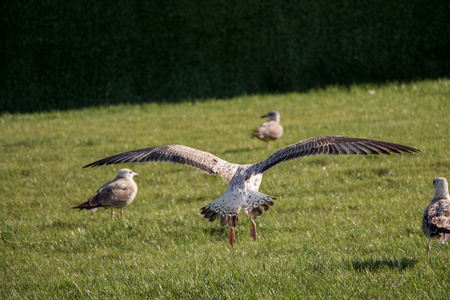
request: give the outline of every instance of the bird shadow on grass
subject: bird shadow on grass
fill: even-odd
[[[56,221],[47,222],[44,224],[39,225],[36,227],[42,230],[45,230],[58,228],[63,229],[75,229],[79,227],[80,227],[80,225],[72,221],[64,220],[54,220]]]
[[[211,236],[219,236],[224,237],[228,235],[229,233],[229,229],[226,227],[219,227],[213,226],[215,227],[208,227],[203,229],[204,233]]]
[[[362,260],[350,262],[350,267],[354,270],[362,272],[367,271],[375,271],[386,268],[404,270],[408,268],[414,267],[417,263],[417,259],[404,258],[400,259],[385,258],[379,259],[375,259],[371,258],[371,259]]]

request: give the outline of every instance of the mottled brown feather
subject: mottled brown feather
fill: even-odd
[[[85,202],[73,208],[80,209],[94,209],[100,207],[105,207],[122,208],[132,202],[137,192],[137,185],[132,178],[138,174],[128,169],[121,169],[114,180],[108,182],[98,189],[94,195]]]
[[[384,154],[396,153],[400,154],[401,152],[410,153],[416,153],[421,151],[407,146],[386,142],[367,139],[343,137],[339,136],[326,136],[324,137],[316,137],[307,139],[286,147],[277,151],[272,155],[264,160],[251,166],[247,171],[247,179],[252,176],[258,174],[262,174],[274,166],[280,163],[303,157],[317,155],[353,155]]]
[[[84,168],[93,167],[112,164],[125,163],[163,162],[169,162],[183,165],[187,165],[208,174],[218,174],[226,181],[230,181],[239,165],[233,164],[219,158],[210,153],[198,150],[190,147],[179,145],[165,145],[135,150],[111,156],[86,165]]]
[[[259,126],[257,130],[254,131],[251,135],[251,137],[255,137],[259,139],[264,141],[275,140],[279,138],[283,135],[283,128],[280,123],[280,116],[279,112],[275,111],[272,111],[261,117],[261,118],[268,117],[269,121],[265,122]]]
[[[435,189],[435,193],[430,203],[424,211],[422,222],[422,230],[428,241],[427,255],[429,255],[431,244],[431,240],[435,238],[439,238],[439,242],[442,243],[450,242],[450,197],[448,191],[448,181],[443,177],[438,177],[433,179],[433,184]]]
[[[423,228],[425,235],[432,237],[440,236],[442,232],[445,233],[450,234],[450,199],[441,199],[430,204],[426,209],[424,213],[423,224]]]

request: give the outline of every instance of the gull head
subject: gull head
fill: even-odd
[[[438,178],[434,178],[433,183],[435,190],[436,191],[435,198],[447,198],[449,197],[448,190],[448,184],[447,180],[443,177],[436,177]]]
[[[266,114],[260,117],[263,118],[269,118],[269,120],[276,120],[278,123],[280,119],[280,115],[279,112],[275,111],[271,111]]]
[[[129,169],[125,168],[120,170],[117,175],[117,178],[122,178],[133,179],[133,177],[137,177],[138,175],[138,173],[136,173]]]

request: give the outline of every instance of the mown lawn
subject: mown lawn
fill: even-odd
[[[448,299],[450,295],[450,246],[433,243],[430,260],[426,260],[426,240],[420,229],[422,215],[434,192],[432,181],[437,176],[450,177],[449,138],[450,80],[443,79],[406,84],[364,85],[281,95],[243,96],[228,100],[209,100],[176,104],[125,105],[60,112],[0,116],[1,195],[0,214],[0,298],[50,298],[120,298],[195,299],[202,298],[225,299],[315,299],[319,298],[354,299]],[[227,185],[220,177],[207,175],[192,168],[166,163],[128,164],[86,169],[80,167],[100,158],[138,148],[169,144],[182,144],[210,152],[230,162],[253,163],[266,158],[277,149],[307,138],[321,135],[339,135],[379,139],[419,148],[422,152],[416,155],[362,156],[323,156],[309,157],[278,165],[264,175],[260,191],[277,198],[275,206],[257,220],[259,238],[255,243],[249,236],[250,220],[242,213],[236,232],[236,244],[232,248],[228,242],[229,230],[201,218],[199,209],[224,193]],[[91,196],[103,183],[114,178],[118,169],[128,167],[140,175],[136,180],[140,189],[135,201],[124,209],[124,219],[111,220],[109,210],[99,210],[95,213],[70,209]],[[249,133],[263,121],[259,117],[272,109],[280,111],[285,134],[268,150],[263,142],[249,138]]]

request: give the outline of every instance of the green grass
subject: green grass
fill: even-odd
[[[144,296],[161,299],[235,298],[244,299],[316,298],[356,299],[448,299],[450,295],[450,246],[433,243],[430,261],[426,260],[426,240],[420,229],[422,214],[434,192],[432,181],[437,176],[449,177],[450,80],[443,79],[405,84],[354,86],[347,89],[336,87],[300,94],[244,96],[228,100],[212,100],[177,104],[122,105],[73,111],[0,116],[1,195],[0,214],[0,298],[66,298],[136,298]],[[252,163],[264,159],[277,149],[309,137],[323,135],[340,135],[378,139],[409,145],[423,150],[419,155],[310,157],[278,165],[265,174],[259,191],[277,197],[274,207],[257,220],[259,237],[255,243],[249,236],[250,220],[242,213],[236,232],[237,244],[232,248],[228,243],[229,230],[200,218],[199,209],[225,193],[227,183],[217,176],[210,176],[188,167],[164,163],[107,166],[93,169],[80,168],[92,161],[124,151],[163,144],[183,144],[212,153],[231,162]],[[91,196],[100,185],[115,177],[117,170],[127,166],[141,175],[136,179],[139,189],[135,202],[124,209],[124,219],[111,220],[109,210],[100,210],[94,213],[70,209]],[[268,151],[263,143],[248,136],[260,123],[259,116],[273,109],[279,110],[285,133]]]

